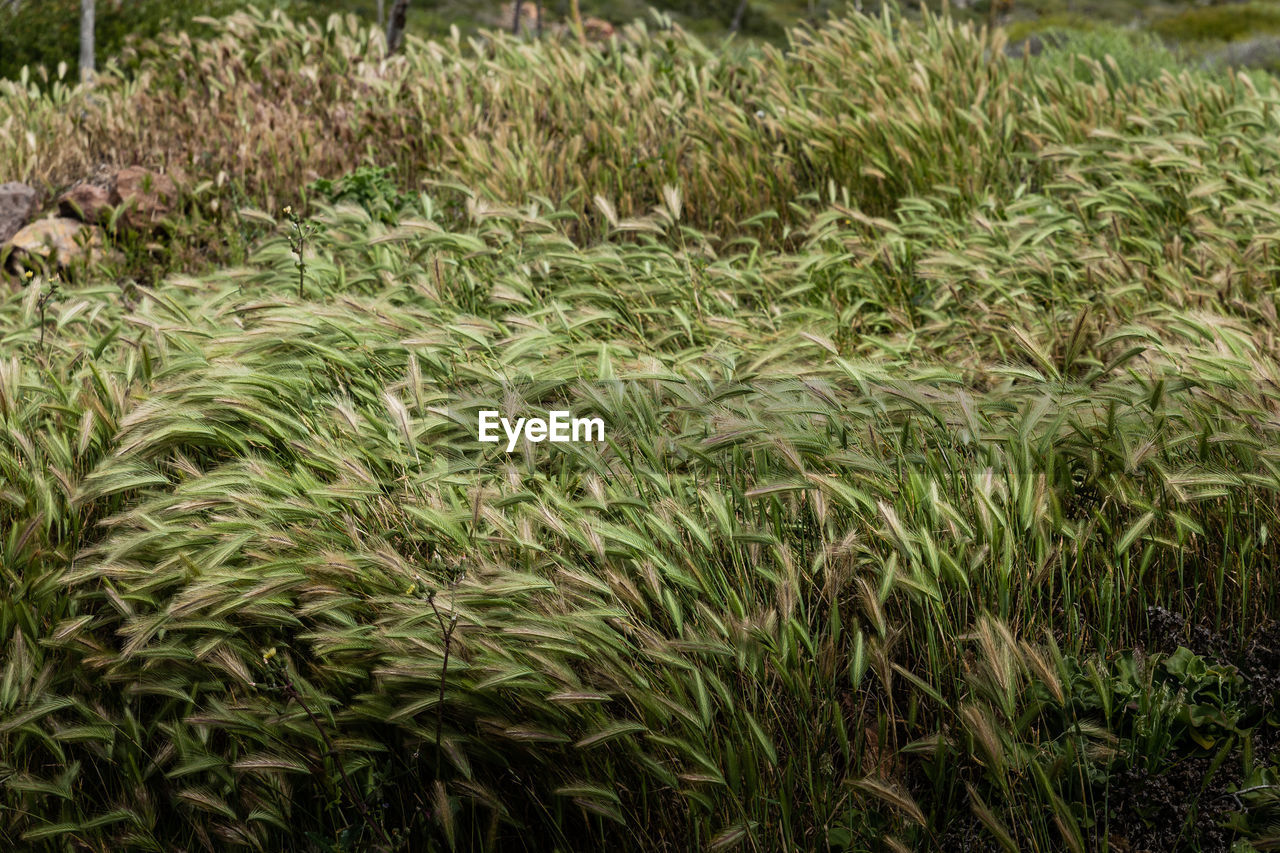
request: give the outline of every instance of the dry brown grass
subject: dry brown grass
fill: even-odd
[[[322,25],[243,14],[224,20],[219,37],[195,43],[183,34],[127,51],[122,72],[107,72],[94,91],[0,82],[0,176],[56,189],[82,177],[103,162],[175,170],[208,197],[213,211],[248,203],[268,210],[296,200],[315,177],[340,177],[362,164],[396,166],[405,187],[460,183],[506,203],[525,204],[533,194],[586,211],[597,194],[608,200],[623,220],[661,206],[663,186],[681,186],[685,224],[727,237],[740,235],[738,223],[764,213],[764,235],[780,237],[806,192],[851,199],[868,214],[889,215],[902,198],[946,186],[957,204],[970,207],[994,186],[1037,180],[1047,173],[1036,157],[1047,147],[1077,144],[1097,128],[1116,125],[1151,92],[1106,81],[1078,82],[1068,74],[1032,75],[1028,65],[1003,58],[1001,34],[932,19],[898,39],[892,21],[842,20],[815,33],[799,33],[791,51],[714,53],[680,30],[651,31],[637,24],[607,46],[583,46],[571,39],[526,43],[498,34],[483,40],[410,41],[402,55],[386,58],[381,35],[336,16]],[[1212,114],[1189,112],[1189,131],[1210,124],[1242,95],[1239,88],[1222,92]],[[1169,81],[1159,101],[1201,96],[1199,84]]]

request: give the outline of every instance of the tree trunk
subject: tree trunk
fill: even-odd
[[[513,9],[512,34],[519,36],[521,27],[521,15],[523,0],[514,0]]]
[[[586,41],[585,32],[580,11],[579,0],[570,0],[571,20],[571,24],[578,39],[581,44],[585,45]]]
[[[537,38],[541,40],[543,33],[542,0],[535,0],[536,20],[536,28]]]
[[[748,6],[748,0],[740,0],[739,4],[735,12],[730,28],[730,32],[737,32],[741,28],[742,22]]]
[[[386,39],[389,53],[395,53],[400,49],[403,43],[407,11],[409,0],[395,0],[390,14],[386,32]]]
[[[377,26],[382,31],[385,27],[385,0],[377,0],[376,4]]]
[[[79,69],[81,82],[86,83],[91,82],[95,71],[95,47],[94,40],[95,18],[95,0],[81,0]]]

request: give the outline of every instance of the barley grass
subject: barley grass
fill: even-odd
[[[1112,850],[1142,821],[1122,808],[1124,772],[1166,776],[1190,755],[1211,766],[1174,836],[1184,849],[1212,849],[1206,826],[1231,819],[1231,838],[1264,840],[1274,799],[1273,701],[1257,695],[1254,677],[1203,649],[1159,652],[1153,614],[1173,612],[1217,636],[1227,659],[1274,619],[1280,477],[1275,281],[1277,95],[1250,80],[1186,72],[1137,83],[1086,57],[1075,66],[1003,59],[1001,32],[853,15],[754,55],[713,52],[682,32],[635,26],[610,50],[507,40],[410,44],[405,56],[384,60],[378,36],[335,18],[323,26],[240,15],[213,40],[138,47],[137,78],[109,77],[96,93],[9,87],[0,103],[0,161],[16,175],[57,185],[98,157],[182,167],[198,210],[260,229],[242,262],[144,287],[87,270],[41,312],[42,277],[0,300],[0,511],[5,584],[0,589],[0,838],[8,849],[915,849]],[[302,295],[291,221],[275,211],[315,179],[350,172],[352,152],[396,169],[405,197],[359,205],[308,200]],[[529,413],[564,407],[605,419],[605,444],[500,448],[476,441],[478,411]]]

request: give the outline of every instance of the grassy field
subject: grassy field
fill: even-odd
[[[1280,527],[1280,206],[1280,90],[1267,74],[1187,68],[1154,45],[1115,52],[1085,38],[1035,57],[1006,58],[1007,34],[943,19],[849,14],[776,45],[722,52],[677,28],[633,24],[610,46],[479,37],[410,43],[397,58],[354,18],[307,24],[249,13],[211,25],[213,37],[136,45],[92,90],[0,80],[0,176],[56,190],[108,163],[166,169],[177,175],[184,205],[157,235],[113,238],[106,260],[5,280],[0,324],[0,849],[45,851],[742,850],[1244,851],[1274,849],[1280,832],[1280,598],[1275,585]],[[481,409],[521,416],[560,408],[605,419],[605,443],[505,448],[476,440]]]
[[[734,37],[740,44],[766,41],[784,47],[789,27],[817,25],[854,7],[874,17],[886,6],[916,21],[926,9],[936,14],[946,8],[958,21],[1006,27],[1012,42],[1035,35],[1093,33],[1115,51],[1156,40],[1177,50],[1184,62],[1216,64],[1229,63],[1280,71],[1280,1],[1262,0],[1205,3],[1194,0],[908,0],[904,2],[866,0],[748,0]],[[261,11],[280,10],[300,21],[311,17],[322,22],[331,14],[354,15],[367,27],[379,22],[379,0],[100,0],[96,31],[99,65],[116,58],[129,44],[164,32],[185,31],[200,39],[213,32],[197,20],[202,16],[226,16],[251,5]],[[18,78],[22,68],[42,65],[52,71],[65,61],[73,79],[77,69],[79,0],[8,0],[0,6],[0,77]],[[741,3],[735,0],[580,0],[581,14],[618,24],[649,18],[654,10],[715,45],[728,37]],[[408,10],[407,29],[423,38],[445,38],[456,25],[466,37],[487,29],[511,27],[511,0],[412,0]],[[569,20],[570,0],[543,0],[541,5],[548,32]],[[381,0],[384,16],[394,0]]]

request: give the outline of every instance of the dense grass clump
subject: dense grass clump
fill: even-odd
[[[779,49],[717,53],[681,31],[635,26],[608,48],[508,40],[411,42],[405,56],[384,57],[379,36],[336,18],[323,27],[239,15],[213,39],[138,47],[136,80],[108,76],[96,91],[0,86],[0,160],[10,175],[60,185],[101,159],[181,168],[188,201],[166,238],[174,243],[245,234],[238,261],[145,284],[92,267],[15,284],[0,310],[0,848],[41,850],[818,849],[1249,849],[1277,833],[1280,406],[1277,331],[1280,97],[1246,77],[1123,73],[1113,58],[1005,58],[1003,35],[930,17],[922,24],[850,14]],[[522,416],[560,408],[605,419],[607,442],[504,448],[476,440],[481,408]]]

